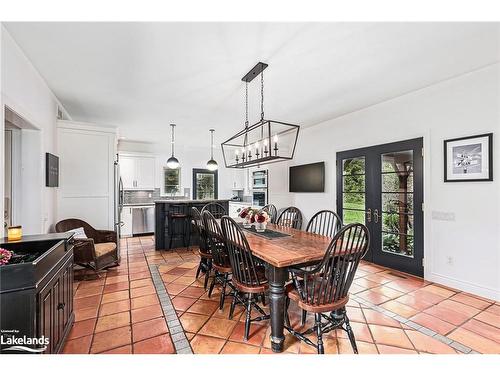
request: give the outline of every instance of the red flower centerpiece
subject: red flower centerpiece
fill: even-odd
[[[12,252],[2,248],[0,248],[0,266],[8,263],[12,256]]]
[[[243,219],[243,225],[246,229],[247,228],[251,227],[256,221],[256,215],[258,214],[259,210],[251,207],[248,207],[241,209],[237,212],[239,212],[239,217]]]
[[[267,224],[270,220],[270,217],[267,212],[259,210],[254,216],[257,223],[256,226],[256,230],[259,232],[263,232],[266,230]]]

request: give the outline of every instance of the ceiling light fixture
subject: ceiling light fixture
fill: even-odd
[[[264,118],[264,81],[263,72],[269,65],[259,61],[242,79],[245,84],[245,123],[244,128],[229,139],[221,144],[225,164],[227,168],[247,168],[282,161],[293,159],[300,126],[293,124],[270,120]],[[261,79],[261,117],[259,121],[253,125],[249,126],[248,115],[248,83],[260,75]]]
[[[213,141],[214,129],[210,129],[209,131],[211,132],[211,157],[209,161],[207,163],[207,169],[211,171],[214,171],[218,169],[218,165],[216,161],[214,160],[213,155],[214,143]]]
[[[171,169],[176,169],[179,167],[179,163],[178,159],[174,156],[174,141],[175,143],[174,134],[174,129],[176,125],[174,124],[170,124],[171,128],[171,156],[167,161],[167,167]]]

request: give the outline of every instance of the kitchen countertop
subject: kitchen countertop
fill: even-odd
[[[154,206],[154,202],[149,202],[147,203],[124,203],[123,206],[126,207],[143,206]]]

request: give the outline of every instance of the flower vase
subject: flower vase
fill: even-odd
[[[261,223],[256,223],[255,227],[257,232],[265,232],[267,225],[266,221]]]
[[[252,225],[249,219],[245,218],[243,221],[243,227],[246,228],[250,228]]]

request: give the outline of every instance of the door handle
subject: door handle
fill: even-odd
[[[374,212],[374,216],[375,220],[374,218],[375,223],[378,223],[379,221],[379,213],[378,209],[375,209]]]
[[[372,212],[371,208],[368,208],[367,212],[366,210],[367,222],[370,223],[372,219]]]

